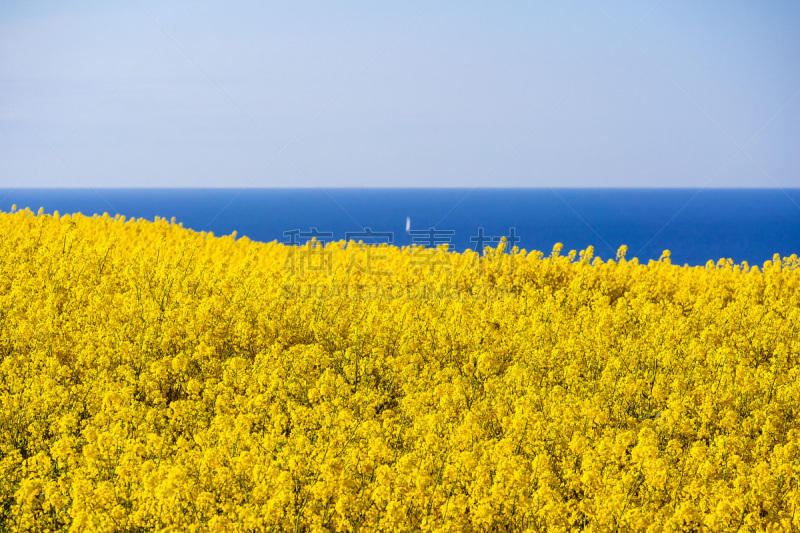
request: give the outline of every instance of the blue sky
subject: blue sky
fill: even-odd
[[[0,3],[0,187],[800,187],[800,3],[793,1],[494,2],[443,1],[361,2],[150,1],[12,2]]]

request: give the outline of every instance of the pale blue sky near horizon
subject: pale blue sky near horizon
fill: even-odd
[[[483,2],[430,1],[384,2],[127,1],[62,3],[52,0],[0,3],[0,188],[62,187],[799,187],[800,179],[800,5],[797,1],[751,1]]]

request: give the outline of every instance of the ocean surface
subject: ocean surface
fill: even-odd
[[[563,253],[593,246],[596,257],[613,258],[621,245],[628,245],[627,259],[636,257],[643,262],[659,258],[664,250],[670,250],[673,263],[695,266],[725,258],[758,266],[778,255],[800,254],[800,189],[351,189],[0,189],[0,211],[10,211],[12,204],[35,211],[42,207],[47,212],[120,215],[151,220],[157,216],[182,222],[185,227],[221,235],[236,233],[254,240],[304,243],[313,235],[323,241],[351,238],[368,242],[389,242],[399,246],[449,243],[451,249],[461,250],[494,246],[502,235],[522,249],[539,250],[549,254],[555,243],[564,243]]]

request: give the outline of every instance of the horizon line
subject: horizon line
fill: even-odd
[[[252,187],[210,186],[118,186],[82,187],[0,187],[0,191],[92,191],[99,190],[112,191],[116,190],[185,191],[209,190],[232,191],[257,190],[304,190],[311,191],[318,190],[322,191],[329,190],[428,190],[556,190],[690,190],[694,191],[711,190],[800,190],[800,185],[788,187],[768,186],[693,187],[685,186],[523,186],[519,187],[507,186],[483,186],[479,187],[461,186],[416,186],[412,187],[390,186],[331,186],[327,187],[315,186],[274,186]]]

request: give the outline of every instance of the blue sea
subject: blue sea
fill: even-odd
[[[313,235],[322,242],[350,238],[367,242],[388,242],[399,246],[449,243],[451,249],[461,250],[495,246],[503,235],[522,249],[550,252],[555,243],[564,243],[564,253],[593,246],[596,257],[613,258],[621,245],[628,245],[627,259],[638,257],[641,262],[659,258],[664,250],[670,250],[673,263],[695,266],[725,258],[758,266],[778,255],[800,254],[800,189],[331,189],[0,189],[0,210],[9,211],[12,205],[48,212],[120,215],[151,220],[157,216],[175,220],[192,229],[226,236],[234,231],[253,240],[304,243]]]

